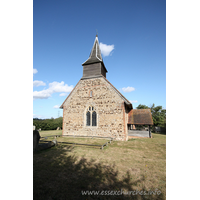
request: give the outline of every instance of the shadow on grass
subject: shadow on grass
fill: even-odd
[[[165,135],[166,135],[166,132],[160,132],[160,134]]]
[[[166,135],[166,131],[164,132],[152,132],[153,134],[157,134]]]
[[[135,190],[136,186],[144,181],[145,181],[144,177],[136,181],[132,179],[128,170],[126,174],[120,181],[118,175],[119,173],[115,166],[107,166],[103,163],[98,163],[93,160],[88,160],[83,157],[79,158],[74,155],[70,157],[69,152],[73,151],[73,146],[58,146],[40,152],[34,153],[33,158],[33,194],[34,200],[60,200],[75,199],[79,200],[83,199],[87,200],[92,199],[137,199],[135,200],[151,199],[160,200],[165,199],[162,193],[158,195],[131,195],[121,194],[121,190],[126,191],[131,191]],[[104,195],[88,195],[90,194],[83,195],[82,192],[85,191],[97,191],[101,192],[104,191]],[[114,193],[120,191],[119,195],[113,195]],[[140,191],[148,191],[143,187]],[[151,191],[155,191],[155,189],[151,189]],[[107,195],[109,191],[111,194]]]

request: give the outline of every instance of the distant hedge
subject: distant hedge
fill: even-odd
[[[54,119],[55,118],[47,119],[42,119],[34,118],[33,121],[33,125],[37,127],[36,128],[37,130],[41,128],[41,130],[56,130],[58,126],[59,127],[62,129],[62,127],[63,117],[61,117]]]

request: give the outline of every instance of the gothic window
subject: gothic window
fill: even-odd
[[[89,110],[86,114],[86,125],[89,126],[90,126],[90,114]]]
[[[96,126],[96,112],[94,110],[92,113],[92,126]]]
[[[90,106],[89,106],[86,113],[86,126],[97,126],[97,114],[94,107]]]

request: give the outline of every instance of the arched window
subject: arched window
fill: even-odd
[[[93,92],[91,90],[90,93],[90,97],[92,97]]]
[[[96,126],[96,112],[94,110],[92,113],[92,126]]]
[[[89,126],[90,126],[90,114],[89,110],[86,114],[86,125]]]
[[[97,114],[94,107],[90,106],[87,108],[86,115],[86,126],[97,126]]]

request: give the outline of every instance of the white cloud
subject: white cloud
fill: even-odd
[[[58,96],[65,96],[69,93],[62,93]]]
[[[47,84],[42,81],[35,80],[34,82],[33,80],[33,86],[37,87],[38,86],[45,86]]]
[[[49,83],[49,89],[52,90],[53,93],[58,92],[67,92],[65,93],[71,92],[71,91],[73,88],[72,84],[71,86],[68,86],[66,83],[65,85],[63,80],[62,82],[58,83],[60,82],[55,82]]]
[[[47,98],[51,97],[52,92],[48,89],[40,91],[34,91],[33,94],[33,99],[49,99]]]
[[[57,93],[62,92],[67,93],[71,92],[72,88],[73,90],[73,85],[69,86],[66,83],[65,85],[63,80],[62,82],[58,83],[60,82],[55,82],[49,83],[49,87],[50,88],[39,91],[34,91],[33,94],[33,99],[46,99],[50,97],[53,93]]]
[[[135,100],[130,100],[131,103],[137,103],[139,101]]]
[[[122,91],[126,93],[131,92],[135,90],[135,88],[131,87],[127,86],[129,87],[126,87],[122,88]]]
[[[56,106],[52,107],[56,109],[60,107],[59,105],[55,105]]]
[[[104,56],[109,56],[113,49],[114,49],[114,45],[107,45],[100,42],[100,48],[101,52],[103,55]]]
[[[33,67],[33,74],[36,74],[38,72],[36,68],[35,70]]]

